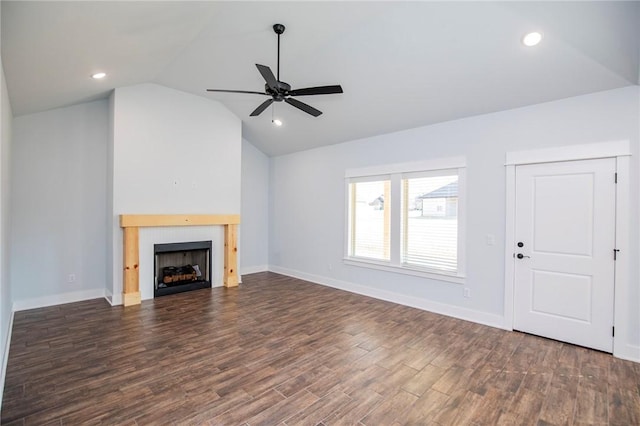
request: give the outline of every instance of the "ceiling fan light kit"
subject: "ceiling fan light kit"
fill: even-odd
[[[522,38],[522,42],[526,47],[531,47],[535,46],[541,42],[543,37],[543,34],[539,32],[532,32],[525,34],[526,35]]]
[[[277,65],[277,77],[275,77],[269,66],[259,64],[255,65],[265,81],[265,92],[236,90],[216,89],[207,89],[207,91],[214,92],[239,93],[271,96],[256,108],[249,116],[258,116],[274,102],[284,102],[317,118],[322,112],[313,107],[294,98],[296,96],[306,96],[344,93],[340,85],[335,85],[312,87],[292,90],[289,84],[280,80],[280,36],[285,32],[285,26],[281,24],[276,24],[272,27],[278,38]]]

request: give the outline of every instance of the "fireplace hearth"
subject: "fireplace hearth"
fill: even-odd
[[[187,291],[211,287],[211,261],[212,241],[199,241],[195,242],[160,244],[154,244],[154,297],[162,296]]]

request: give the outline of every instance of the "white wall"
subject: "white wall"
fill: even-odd
[[[242,144],[242,175],[241,218],[239,246],[240,250],[240,274],[246,274],[268,270],[268,232],[269,220],[268,216],[269,196],[269,158],[250,143],[243,139]]]
[[[4,386],[4,377],[8,351],[12,311],[12,298],[10,282],[10,267],[9,263],[10,255],[10,214],[9,210],[10,204],[10,173],[12,114],[11,106],[9,101],[2,63],[0,58],[0,180],[0,370],[0,398],[1,400]]]
[[[330,146],[271,159],[270,236],[270,266],[272,270],[351,290],[396,300],[499,326],[503,324],[505,228],[505,152],[548,147],[630,139],[634,159],[638,156],[640,87],[629,87],[549,103],[459,120]],[[467,161],[467,184],[466,284],[462,285],[346,265],[342,264],[345,232],[345,169],[464,155]],[[637,308],[640,297],[638,262],[631,262],[630,279],[631,287],[630,332],[625,338],[631,346],[640,344],[640,319]],[[631,206],[631,258],[639,259],[638,194],[640,190],[637,159],[632,161]],[[495,234],[497,245],[486,246],[486,234]],[[472,298],[463,298],[464,286],[471,288]]]
[[[15,309],[21,309],[95,297],[104,295],[106,267],[106,160],[107,138],[107,101],[102,100],[15,118],[13,122],[13,133],[11,187],[12,198],[11,207],[12,226],[11,245],[11,280]],[[69,282],[70,274],[75,274],[75,282]]]
[[[112,302],[117,304],[121,303],[122,283],[122,231],[119,225],[119,214],[239,214],[241,199],[241,121],[218,102],[153,84],[144,84],[116,89],[111,99],[112,107],[113,136],[110,141],[112,153],[112,169],[108,172],[112,182],[111,199],[106,203],[112,205],[111,217],[112,261]],[[168,232],[175,236],[175,230],[142,230],[140,237],[140,285],[143,298],[148,298],[153,280],[153,269],[145,266],[153,260],[145,258],[154,243],[162,243]],[[213,239],[213,256],[220,256],[214,262],[213,285],[222,285],[222,256],[223,240],[221,229],[204,231],[202,238]]]

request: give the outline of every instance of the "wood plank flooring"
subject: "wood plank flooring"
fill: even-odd
[[[133,308],[111,307],[102,299],[15,313],[1,417],[2,424],[31,425],[115,424],[120,425],[395,425],[640,425],[640,364],[620,360],[603,353],[515,332],[508,332],[332,289],[271,273],[247,275],[241,287],[208,289],[158,298]]]

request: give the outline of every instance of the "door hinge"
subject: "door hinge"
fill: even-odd
[[[612,337],[615,337],[615,328],[613,325],[612,330]]]
[[[618,173],[615,173],[614,176],[614,183],[616,183],[617,185],[618,181]]]
[[[621,250],[617,249],[613,249],[614,255],[614,261],[617,260],[617,253]]]

